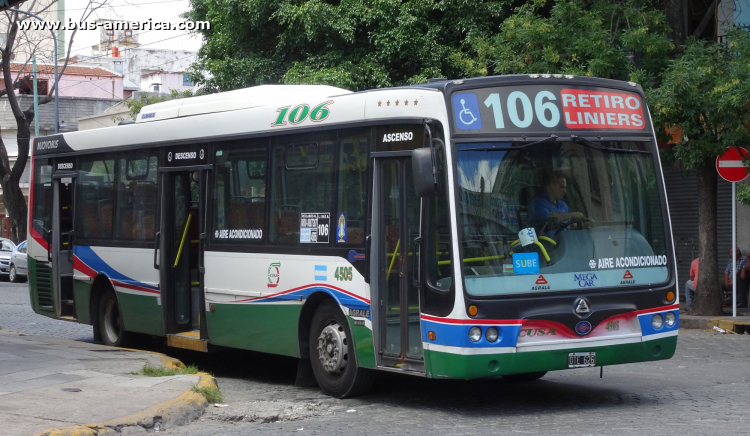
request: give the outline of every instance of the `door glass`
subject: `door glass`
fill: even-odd
[[[403,249],[400,237],[401,215],[400,196],[399,161],[385,161],[382,166],[381,181],[381,202],[382,224],[381,235],[384,235],[385,258],[381,270],[384,277],[385,289],[384,308],[384,344],[383,351],[385,355],[397,356],[401,355],[401,312],[400,297],[401,281],[403,269],[402,254]]]
[[[406,279],[404,284],[406,288],[407,337],[408,345],[406,352],[407,356],[415,358],[422,358],[422,345],[419,308],[419,288],[415,286],[412,277],[415,258],[415,248],[414,239],[420,236],[420,210],[421,203],[420,199],[408,183],[413,179],[410,160],[403,160],[402,164],[404,171],[404,179],[406,183],[402,190],[405,197],[406,210],[405,214],[407,238],[408,243],[406,269]]]
[[[191,200],[190,177],[189,173],[176,173],[174,177],[174,218],[175,222],[173,240],[175,257],[172,265],[174,277],[175,291],[175,321],[178,326],[186,326],[190,320],[190,241],[189,229],[195,217],[191,216]]]

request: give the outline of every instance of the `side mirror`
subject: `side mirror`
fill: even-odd
[[[428,147],[413,150],[412,155],[412,163],[413,181],[415,188],[416,194],[421,197],[426,197],[436,195],[437,191],[433,169],[434,169],[433,149]]]

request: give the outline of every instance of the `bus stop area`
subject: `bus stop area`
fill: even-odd
[[[208,405],[205,398],[191,389],[196,385],[210,386],[215,384],[215,380],[207,374],[148,377],[140,373],[144,366],[169,367],[182,365],[179,361],[156,353],[110,347],[65,339],[29,335],[7,330],[0,331],[0,435],[77,435],[144,434],[174,425],[186,424],[200,416]]]

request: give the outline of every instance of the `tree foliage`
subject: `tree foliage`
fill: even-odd
[[[211,93],[266,83],[285,83],[326,84],[354,90],[425,82],[430,77],[458,78],[500,74],[543,73],[564,73],[624,79],[652,80],[655,71],[662,67],[672,46],[667,34],[663,11],[649,1],[624,0],[611,3],[580,0],[545,1],[419,0],[349,0],[335,1],[313,0],[191,0],[192,9],[184,16],[191,20],[209,20],[212,28],[201,32],[205,40],[191,75]]]

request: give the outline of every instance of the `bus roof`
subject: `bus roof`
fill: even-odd
[[[171,100],[150,105],[143,107],[137,117],[136,123],[150,122],[167,119],[243,109],[261,107],[271,105],[290,98],[294,98],[304,101],[352,93],[351,91],[326,85],[262,85],[214,94]]]

